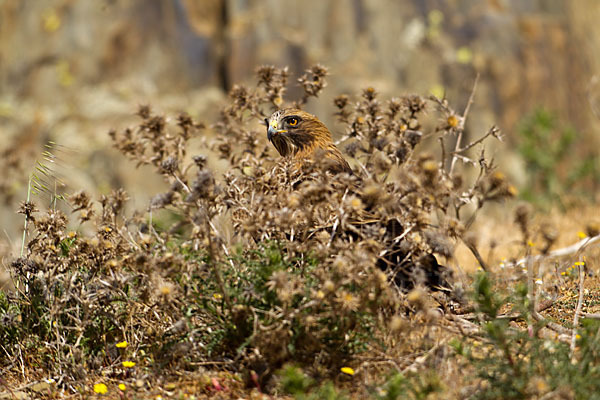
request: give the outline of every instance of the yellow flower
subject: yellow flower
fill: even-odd
[[[577,336],[575,336],[577,340],[580,340],[581,339],[581,335],[577,334],[575,335]]]
[[[131,368],[135,366],[136,364],[135,362],[131,361],[123,361],[122,364],[123,367],[127,368]]]
[[[118,348],[126,348],[128,346],[128,342],[127,341],[123,341],[116,344],[117,349]]]
[[[527,244],[529,247],[534,247],[535,245],[532,241],[528,241]]]
[[[348,367],[342,367],[341,370],[342,373],[346,374],[351,376],[355,374],[355,372],[352,368]]]
[[[222,295],[219,293],[214,293],[213,296],[214,299],[218,300],[222,299]]]
[[[575,262],[574,265],[577,266],[584,266],[585,264],[585,262],[579,261],[577,262]]]
[[[106,385],[103,383],[98,383],[94,385],[93,389],[95,393],[102,394],[106,394],[108,390]]]
[[[121,383],[118,386],[118,387],[121,391],[125,391],[126,389],[126,388],[125,384]]]
[[[582,232],[584,231],[579,231],[578,233],[577,231],[577,236],[581,239],[585,239],[587,237],[586,233]]]
[[[457,116],[455,115],[450,115],[447,119],[447,123],[449,127],[454,128],[458,127],[459,123],[459,120]]]

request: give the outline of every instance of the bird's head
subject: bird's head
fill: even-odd
[[[332,143],[330,132],[320,120],[313,115],[298,109],[290,108],[275,111],[270,118],[265,119],[268,140],[273,144],[281,156],[295,155],[298,152],[308,148],[323,147],[323,148]]]

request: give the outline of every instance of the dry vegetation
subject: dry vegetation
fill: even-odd
[[[138,398],[151,395],[240,397],[289,394],[297,398],[343,398],[347,392],[358,398],[588,398],[597,392],[600,339],[592,305],[583,303],[596,295],[584,291],[586,275],[598,255],[589,249],[598,233],[591,224],[581,245],[568,254],[552,254],[556,239],[550,228],[530,222],[530,208],[519,207],[515,217],[520,230],[510,234],[518,243],[500,269],[494,257],[484,258],[471,228],[484,204],[512,197],[517,193],[484,152],[485,142],[501,138],[495,126],[468,144],[462,139],[468,109],[460,115],[443,99],[409,96],[382,101],[371,87],[355,98],[343,95],[335,99],[338,120],[345,134],[340,143],[356,174],[327,174],[318,162],[298,171],[270,147],[256,124],[284,104],[287,70],[261,66],[256,88],[235,86],[210,139],[202,134],[206,127],[183,113],[171,122],[146,106],[139,108],[140,125],[110,134],[117,148],[138,165],[149,164],[169,183],[169,191],[155,195],[146,210],[126,211],[127,195],[121,188],[95,201],[82,191],[69,196],[70,216],[54,206],[40,212],[32,200],[21,205],[28,234],[23,254],[8,265],[14,289],[0,292],[0,384],[7,397],[33,389],[36,396],[97,395]],[[464,243],[486,272],[468,277],[437,264],[450,264],[456,243]],[[325,88],[326,69],[316,65],[298,80],[306,95],[292,104],[301,107]],[[230,165],[224,175],[214,173],[206,159],[210,151]],[[206,145],[206,154],[188,155],[186,146],[193,136]],[[556,311],[558,304],[566,308],[569,319],[546,320],[540,313]],[[565,299],[566,290],[578,295],[574,304]]]

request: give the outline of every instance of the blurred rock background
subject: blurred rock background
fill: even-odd
[[[578,136],[573,152],[583,154],[599,146],[600,85],[594,76],[600,72],[600,2],[594,0],[143,0],[0,0],[0,165],[6,176],[0,179],[1,199],[0,217],[7,246],[17,248],[19,218],[14,212],[27,195],[27,180],[48,141],[57,142],[55,169],[72,191],[83,188],[97,195],[124,185],[137,205],[142,207],[161,182],[143,168],[137,170],[112,149],[107,133],[110,128],[121,128],[135,121],[133,114],[139,104],[148,103],[162,113],[184,110],[209,124],[214,122],[232,84],[253,82],[254,70],[260,64],[288,65],[294,76],[316,62],[330,68],[329,86],[322,97],[307,106],[335,131],[331,98],[340,93],[356,94],[364,87],[373,86],[386,98],[411,93],[445,95],[460,112],[466,104],[477,73],[480,79],[468,125],[468,134],[475,137],[496,123],[506,135],[508,145],[495,150],[503,168],[516,183],[527,183],[526,170],[517,150],[518,127],[524,116],[543,106],[574,127]],[[289,93],[292,97],[300,92],[291,84]]]

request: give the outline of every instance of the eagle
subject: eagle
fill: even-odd
[[[334,173],[340,173],[344,172],[353,175],[353,171],[339,150],[332,141],[332,135],[325,125],[314,115],[295,108],[286,108],[274,112],[270,117],[265,119],[267,130],[267,137],[282,157],[291,157],[300,168],[306,159],[323,162],[327,170]],[[403,291],[410,290],[418,282],[425,283],[430,289],[447,291],[449,283],[447,279],[451,273],[447,268],[439,264],[433,254],[427,253],[420,256],[409,254],[396,239],[404,230],[397,218],[392,218],[386,221],[378,221],[385,226],[385,243],[388,249],[378,258],[377,265],[383,271],[393,270],[395,284]],[[376,222],[368,219],[364,221],[354,221],[353,224],[367,226]],[[348,231],[348,235],[354,235],[354,231]]]
[[[302,166],[303,162],[308,159],[315,161],[323,161],[326,166],[326,169],[334,173],[353,173],[348,163],[333,142],[331,133],[327,128],[316,116],[301,110],[293,108],[286,108],[274,112],[265,122],[267,126],[267,138],[274,146],[281,156],[293,158],[297,166]]]

